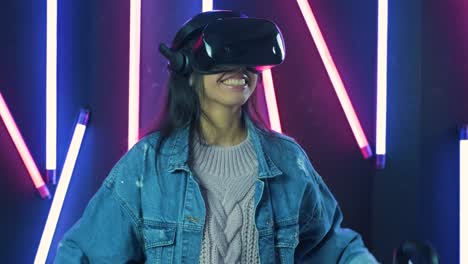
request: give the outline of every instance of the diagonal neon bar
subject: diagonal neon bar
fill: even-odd
[[[50,247],[60,215],[63,204],[78,156],[89,118],[89,112],[85,110],[81,110],[79,116],[73,135],[72,139],[59,180],[57,187],[47,219],[43,233],[39,244],[34,263],[37,264],[42,264],[46,263],[47,258]]]
[[[276,97],[273,80],[272,74],[271,70],[266,70],[262,72],[264,91],[265,89],[265,97],[267,105],[268,112],[270,123],[271,129],[276,131],[280,133],[282,133],[282,129],[279,114]]]
[[[345,114],[362,154],[366,159],[370,158],[373,154],[356,113],[338,71],[321,32],[311,8],[307,0],[296,0],[299,6],[308,27],[311,35],[316,45],[326,69]]]
[[[33,182],[35,187],[38,191],[40,195],[44,200],[50,198],[50,194],[48,189],[44,182],[36,164],[33,159],[31,154],[13,118],[3,97],[0,92],[0,115],[6,127],[23,162]]]

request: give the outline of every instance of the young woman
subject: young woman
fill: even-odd
[[[145,137],[128,152],[115,166],[87,207],[82,217],[65,236],[59,246],[56,263],[129,263],[134,262],[165,263],[377,263],[356,232],[340,227],[342,215],[337,202],[311,164],[303,149],[291,138],[271,131],[262,124],[255,108],[255,93],[261,71],[279,64],[284,60],[284,47],[281,35],[275,24],[267,20],[248,18],[233,11],[213,11],[199,14],[187,22],[177,34],[170,49],[161,44],[160,51],[169,61],[170,75],[165,115],[159,129]]]

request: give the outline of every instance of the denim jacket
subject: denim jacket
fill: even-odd
[[[162,145],[155,162],[155,145],[159,137],[158,131],[145,137],[120,159],[90,202],[79,220],[65,235],[59,245],[55,263],[180,263],[189,264],[198,263],[201,248],[206,208],[197,180],[188,164],[189,150],[189,129],[181,129],[171,135]],[[342,214],[334,197],[312,166],[305,152],[292,138],[279,134],[268,134],[258,129],[247,117],[245,122],[258,159],[258,178],[255,184],[254,202],[255,206],[255,222],[258,233],[258,249],[261,263],[377,263],[364,245],[359,234],[349,229],[341,228]]]

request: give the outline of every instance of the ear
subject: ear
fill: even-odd
[[[189,78],[189,86],[192,87],[193,87],[194,79],[193,81],[194,78],[192,73]]]

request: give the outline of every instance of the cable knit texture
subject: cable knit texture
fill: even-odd
[[[241,143],[231,147],[223,147],[199,144],[198,140],[194,140],[192,147],[194,157],[192,167],[200,183],[203,196],[206,202],[207,214],[200,258],[200,263],[210,264],[215,263],[259,263],[258,246],[258,235],[254,223],[254,184],[257,177],[258,166],[254,149],[249,137]]]

